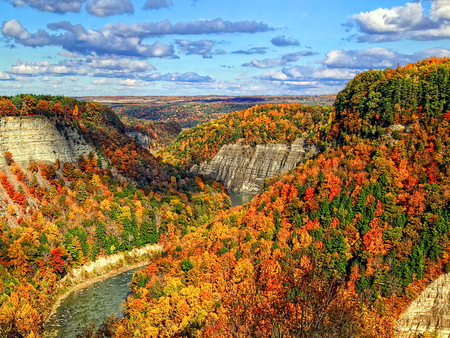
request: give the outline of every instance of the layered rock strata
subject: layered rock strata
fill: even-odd
[[[70,126],[65,126],[57,128],[55,124],[47,118],[43,116],[28,116],[24,117],[4,117],[0,118],[0,166],[7,165],[3,155],[6,151],[12,153],[13,157],[16,162],[25,164],[32,161],[56,162],[57,158],[60,162],[76,162],[80,154],[85,155],[93,151],[92,147],[88,145],[78,132]]]
[[[319,154],[318,146],[306,144],[304,138],[299,138],[292,145],[278,144],[256,145],[255,147],[248,145],[234,144],[224,145],[210,162],[196,165],[191,168],[191,172],[197,175],[201,175],[222,182],[228,190],[255,194],[260,192],[263,188],[265,179],[282,174],[294,168],[307,156],[313,156]]]
[[[397,331],[396,337],[401,338],[405,338],[414,337],[427,331],[430,332],[437,331],[440,338],[446,338],[450,337],[450,273],[442,275],[432,283],[420,294],[418,298],[413,301],[402,315],[399,320],[396,327]]]
[[[136,143],[143,147],[144,148],[148,149],[152,144],[153,143],[151,138],[147,135],[143,133],[134,131],[130,131],[126,132],[126,135],[134,139]]]

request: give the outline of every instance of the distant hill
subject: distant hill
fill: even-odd
[[[84,97],[83,99],[100,102],[112,108],[116,113],[142,119],[153,121],[168,122],[173,121],[178,123],[185,129],[219,118],[234,111],[246,109],[255,105],[274,104],[297,103],[308,105],[331,105],[335,99],[335,95],[326,95],[314,96],[310,95],[288,96],[226,96],[210,95],[208,96],[148,96],[136,97],[132,96],[92,97]]]
[[[191,166],[212,159],[223,145],[238,142],[244,145],[271,144],[290,144],[300,137],[305,136],[309,143],[315,144],[327,134],[331,117],[331,107],[305,106],[298,104],[281,104],[277,105],[259,105],[243,110],[231,113],[221,118],[195,127],[182,132],[173,143],[161,151],[166,162],[176,165],[184,165]]]

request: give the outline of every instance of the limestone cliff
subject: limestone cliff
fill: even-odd
[[[137,131],[128,131],[127,130],[126,135],[134,139],[136,143],[140,145],[144,148],[148,149],[154,142],[149,136],[141,132]]]
[[[401,338],[406,338],[413,337],[426,331],[431,332],[435,330],[439,333],[439,337],[444,338],[450,337],[450,313],[449,309],[450,299],[450,273],[442,275],[432,283],[420,294],[418,298],[413,301],[399,319],[397,326],[397,333],[396,337]]]
[[[234,144],[224,145],[209,163],[203,163],[192,167],[190,171],[196,174],[211,178],[224,183],[227,189],[235,192],[258,193],[262,190],[265,179],[273,176],[282,174],[296,167],[307,155],[312,156],[318,154],[319,150],[317,146],[305,144],[305,139],[299,138],[292,145],[278,144],[256,145],[255,147],[248,145]]]
[[[87,154],[94,150],[85,141],[77,131],[68,125],[57,127],[52,121],[43,116],[28,116],[24,117],[0,117],[0,166],[6,165],[3,154],[7,151],[13,154],[13,157],[16,162],[25,164],[31,161],[45,161],[54,162],[58,159],[62,162],[76,162],[80,154]]]

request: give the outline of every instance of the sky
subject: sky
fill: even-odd
[[[450,56],[450,0],[405,1],[389,0],[193,0],[0,0],[0,95],[15,95],[21,93],[47,94],[71,96],[162,95],[273,95],[334,94],[340,91],[355,74],[370,69],[392,68],[433,56]]]

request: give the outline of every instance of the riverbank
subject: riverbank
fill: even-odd
[[[141,248],[136,248],[128,252],[115,254],[97,259],[69,272],[60,282],[60,288],[61,292],[53,303],[51,311],[45,322],[54,314],[63,300],[69,296],[73,292],[85,288],[90,285],[104,280],[111,277],[121,274],[127,271],[146,266],[148,263],[147,259],[156,253],[162,251],[162,246],[158,245],[147,245]]]

